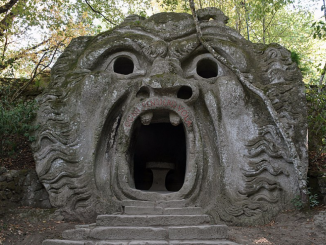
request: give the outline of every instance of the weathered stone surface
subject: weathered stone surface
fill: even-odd
[[[169,238],[175,240],[192,240],[192,239],[196,240],[205,239],[203,240],[216,239],[226,239],[228,238],[227,231],[227,226],[225,225],[204,225],[200,226],[192,226],[174,227],[170,227],[169,230]]]
[[[51,206],[47,192],[39,180],[35,170],[8,170],[4,168],[0,168],[0,215],[6,212],[7,209],[12,207],[21,205],[26,206],[40,208],[51,208]]]
[[[42,242],[42,245],[84,245],[86,244],[82,241],[73,241],[57,240],[46,240]]]
[[[146,207],[153,207],[172,208],[180,208],[185,207],[186,203],[185,200],[175,200],[165,201],[159,200],[154,202],[152,201],[127,200],[123,200],[122,202],[122,206],[127,206]]]
[[[170,243],[166,241],[132,241],[134,242],[130,242],[129,245],[167,245]]]
[[[164,208],[160,207],[143,207],[131,206],[127,206],[124,208],[124,212],[125,214],[134,215],[158,215],[163,214]]]
[[[62,237],[65,239],[76,240],[83,240],[88,238],[90,231],[90,229],[86,228],[78,228],[71,230],[67,230],[62,233]]]
[[[203,212],[202,208],[196,207],[187,207],[183,208],[168,208],[164,209],[163,214],[168,215],[194,215],[203,214]]]
[[[85,243],[85,245],[128,245],[128,242],[119,241],[115,242],[109,241],[100,241],[98,242],[93,242]]]
[[[174,241],[170,241],[169,245],[240,245],[238,244],[230,241],[222,240],[218,239],[218,240],[205,241],[201,240],[194,240]]]
[[[92,238],[99,240],[164,240],[168,239],[168,232],[167,230],[162,228],[144,227],[96,227],[90,231],[89,237]]]
[[[29,171],[23,183],[23,196],[21,201],[21,205],[26,206],[28,206],[40,208],[51,208],[52,206],[50,203],[48,194],[44,187],[39,180],[37,175],[35,171],[33,170],[34,171]]]
[[[197,240],[187,240],[183,241],[177,240],[163,241],[153,241],[149,240],[143,241],[75,241],[55,240],[46,240],[41,244],[44,245],[239,245],[233,242],[222,240],[207,241]]]
[[[55,244],[67,244],[68,241],[82,241],[86,244],[91,245],[107,244],[108,245],[118,244],[135,245],[150,244],[154,245],[167,244],[195,244],[199,245],[210,244],[236,244],[225,240],[227,237],[227,225],[212,225],[210,217],[206,215],[138,215],[116,214],[114,215],[98,215],[96,223],[85,225],[76,225],[75,229],[65,231],[62,235],[65,240],[54,240]],[[129,202],[129,204],[137,205],[141,202]],[[144,209],[152,209],[152,206],[145,206]],[[53,240],[47,240],[48,243]]]
[[[97,214],[110,214],[122,211],[123,202],[129,201],[168,202],[183,201],[185,206],[200,207],[218,222],[249,225],[268,222],[278,212],[289,205],[291,200],[305,190],[307,166],[306,117],[306,104],[304,90],[299,69],[291,59],[291,53],[280,45],[274,44],[267,45],[250,43],[234,30],[225,25],[227,18],[220,10],[210,8],[197,11],[204,39],[230,64],[220,63],[199,43],[192,15],[184,13],[160,13],[145,19],[135,16],[128,18],[120,25],[95,37],[82,37],[74,39],[66,49],[52,69],[51,84],[38,99],[40,103],[36,123],[42,126],[35,132],[36,140],[33,146],[39,176],[49,193],[51,204],[59,208],[65,217],[84,220],[95,219]],[[167,191],[149,191],[153,181],[152,172],[145,167],[148,162],[161,162],[172,163],[175,167],[167,173],[165,183]],[[163,211],[166,207],[153,205],[151,214],[156,214],[159,209]]]
[[[209,224],[210,220],[208,215],[98,215],[96,224],[100,226],[128,226],[126,225],[135,226],[163,226],[170,225],[180,226],[192,224],[193,225]]]

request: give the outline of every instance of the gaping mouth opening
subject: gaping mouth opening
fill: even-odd
[[[176,126],[172,125],[169,120],[169,114],[166,110],[165,112],[155,113],[151,122],[147,125],[142,124],[140,119],[137,119],[134,126],[130,148],[131,152],[132,164],[130,167],[135,184],[135,188],[141,190],[145,190],[161,192],[176,192],[180,190],[184,183],[187,159],[186,140],[184,125],[181,123]]]

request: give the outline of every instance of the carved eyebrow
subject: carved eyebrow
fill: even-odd
[[[198,39],[196,34],[194,34],[185,38],[178,39],[170,42],[169,47],[169,56],[172,57],[182,60],[186,59],[195,49],[201,45]]]
[[[137,33],[116,33],[120,35],[112,35],[105,38],[99,39],[100,38],[95,39],[95,42],[91,43],[80,57],[77,66],[81,69],[93,69],[102,59],[107,57],[110,53],[117,52],[124,50],[128,50],[136,52],[143,55],[148,59],[152,61],[158,56],[164,56],[167,52],[167,44],[163,40],[157,39]]]
[[[211,46],[218,53],[224,57],[230,62],[238,67],[242,71],[247,71],[248,67],[247,66],[248,61],[247,60],[245,51],[237,46],[235,42],[223,36],[211,36],[205,35],[205,39]],[[204,50],[199,41],[196,34],[195,34],[184,38],[183,38],[170,42],[169,49],[169,56],[174,57],[182,61],[186,60],[193,52],[200,47]]]
[[[234,42],[228,40],[222,39],[219,38],[221,37],[205,37],[206,41],[210,44],[212,48],[214,48],[216,52],[221,54],[224,57],[231,63],[238,67],[239,68],[241,72],[246,72],[248,69],[248,58],[247,60],[248,55],[244,49],[239,46]]]

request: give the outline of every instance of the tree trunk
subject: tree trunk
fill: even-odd
[[[318,89],[318,93],[320,93],[323,86],[323,81],[325,76],[326,70],[326,61],[325,64],[322,70],[320,79]]]

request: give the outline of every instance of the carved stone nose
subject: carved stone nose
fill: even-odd
[[[152,97],[166,97],[175,98],[183,100],[187,104],[191,103],[197,99],[199,92],[199,90],[195,83],[187,81],[183,78],[183,71],[179,60],[175,58],[163,58],[159,57],[154,60],[150,73],[150,77],[143,80],[143,87],[142,85],[135,96],[141,99],[146,99]]]
[[[142,99],[146,99],[152,97],[161,97],[165,96],[167,97],[176,98],[184,100],[188,100],[193,97],[196,93],[192,87],[188,85],[180,85],[171,87],[159,88],[152,88],[151,86],[147,85],[141,87],[136,94],[136,97]]]
[[[159,57],[155,59],[153,63],[152,68],[150,75],[151,76],[167,74],[183,76],[183,73],[180,62],[178,59],[174,58],[163,58]]]

